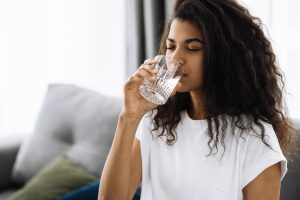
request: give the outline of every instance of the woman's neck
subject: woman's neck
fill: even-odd
[[[206,119],[205,118],[204,110],[203,106],[202,95],[200,91],[192,91],[190,92],[191,100],[191,108],[187,111],[190,118],[196,120]]]

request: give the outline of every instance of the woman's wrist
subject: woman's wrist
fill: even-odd
[[[120,114],[119,113],[119,118],[122,119],[124,119],[132,121],[137,121],[139,122],[142,118],[144,115],[144,113],[132,113],[125,111],[127,110],[122,110]]]

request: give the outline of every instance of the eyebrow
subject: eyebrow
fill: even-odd
[[[187,39],[183,42],[186,44],[193,42],[198,42],[202,44],[204,44],[204,41],[199,39],[200,38],[189,38],[191,39]],[[175,43],[175,40],[171,38],[167,38],[167,40],[173,43]]]

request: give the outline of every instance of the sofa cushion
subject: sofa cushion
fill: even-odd
[[[97,200],[98,196],[99,185],[99,181],[95,181],[97,182],[90,183],[80,188],[70,192],[63,196],[57,199],[58,200],[81,200],[85,199],[92,200]]]
[[[96,200],[98,199],[99,181],[98,181],[91,183],[84,186],[80,188],[70,192],[60,198],[56,199],[59,200],[85,200],[83,199],[92,200]],[[140,200],[141,194],[141,188],[139,187],[135,193],[133,199],[131,200]]]
[[[18,184],[23,184],[36,174],[38,171],[48,164],[51,160],[57,156],[65,153],[71,160],[81,165],[91,172],[99,177],[103,167],[113,139],[118,117],[122,104],[120,99],[106,96],[93,91],[72,85],[58,84],[53,84],[48,87],[48,91],[37,119],[34,131],[22,144],[15,163],[13,171],[13,181]]]
[[[21,189],[9,198],[9,200],[51,200],[56,199],[73,190],[82,187],[82,186],[95,181],[96,177],[87,172],[79,166],[70,161],[67,157],[61,156],[53,161],[44,168],[38,173]]]

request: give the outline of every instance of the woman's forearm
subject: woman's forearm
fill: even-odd
[[[119,117],[118,123],[114,139],[102,173],[98,199],[105,200],[103,199],[115,200],[113,199],[119,200],[126,199],[129,190],[130,182],[130,155],[135,135],[137,128],[142,116],[130,116],[125,113],[121,113]]]

